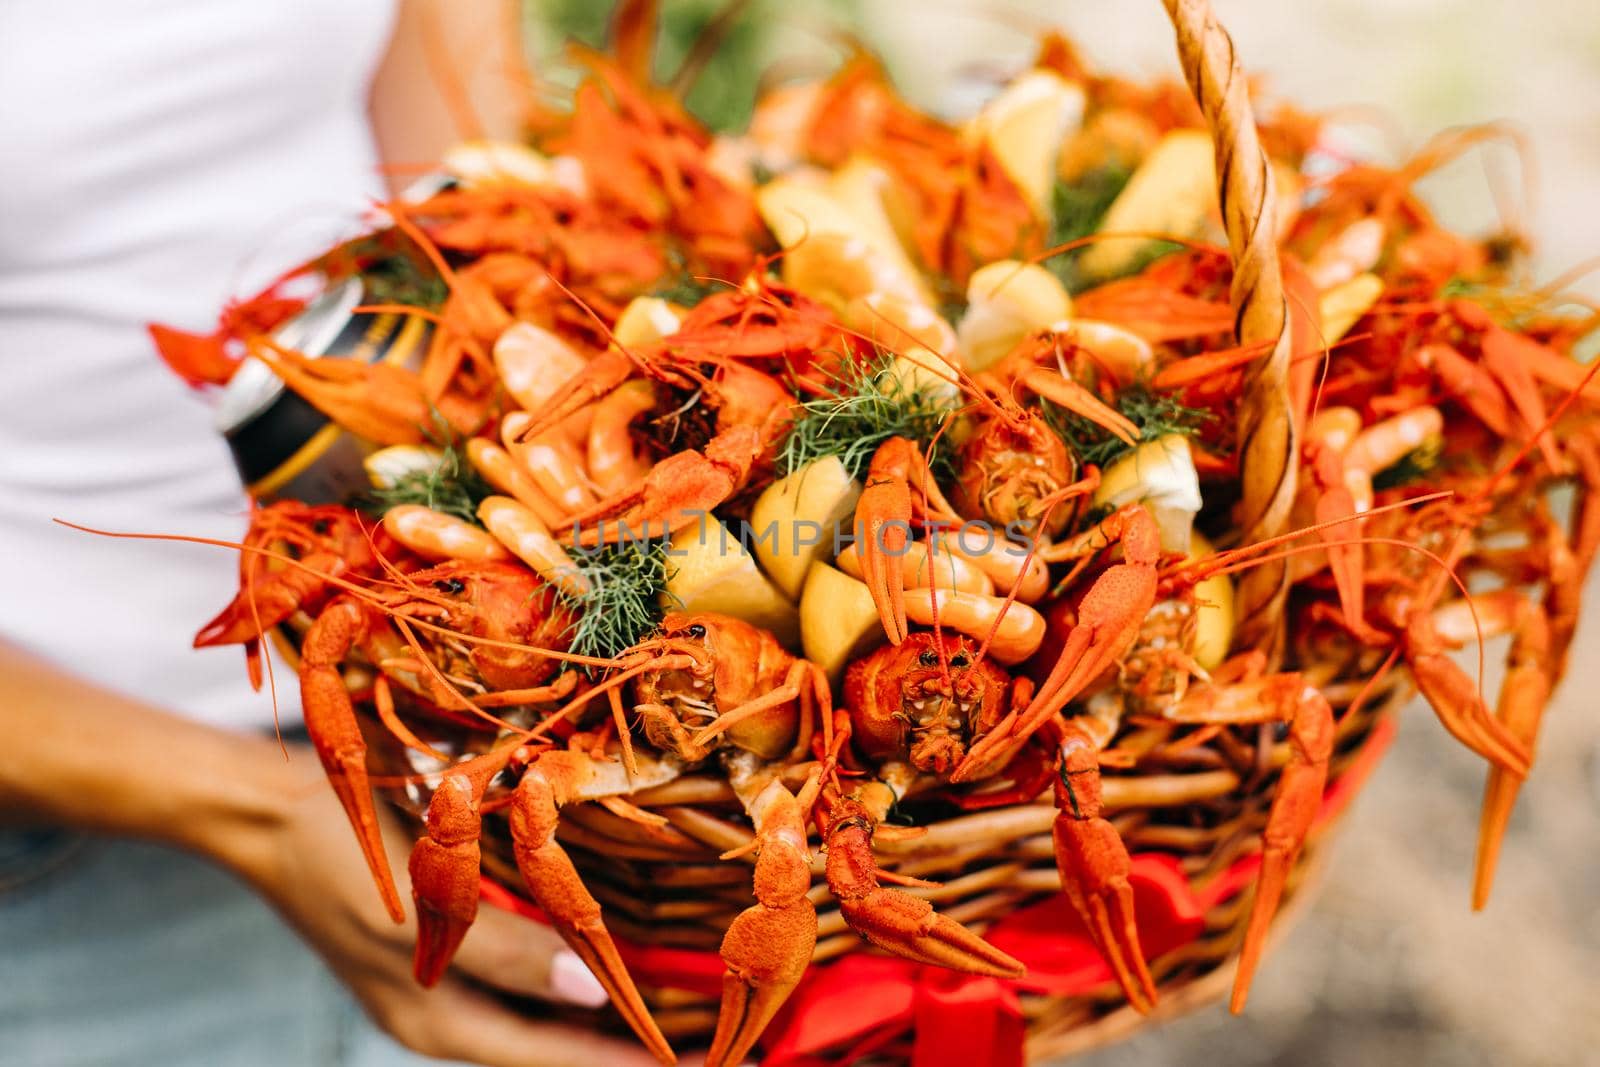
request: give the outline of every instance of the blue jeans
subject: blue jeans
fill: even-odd
[[[408,1052],[375,1029],[331,973],[270,909],[231,875],[186,853],[145,843],[44,832],[0,832],[0,1063],[22,1067],[267,1067],[417,1067],[438,1062]]]

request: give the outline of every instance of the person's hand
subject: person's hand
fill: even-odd
[[[431,991],[417,985],[411,973],[415,928],[405,864],[410,845],[388,811],[383,811],[387,851],[409,916],[404,926],[394,924],[383,907],[349,825],[312,752],[295,748],[287,766],[273,753],[282,771],[282,813],[225,845],[228,859],[300,932],[355,995],[375,1022],[406,1046],[428,1055],[501,1067],[535,1067],[652,1064],[656,1061],[638,1045],[552,1020],[525,1018],[498,1001],[488,989],[541,998],[553,1003],[595,1007],[605,1002],[605,992],[552,929],[494,907],[483,907],[446,977]]]
[[[648,1065],[655,1061],[636,1044],[554,1021],[528,1018],[501,1004],[490,989],[545,998],[559,1017],[561,1003],[596,1005],[604,1000],[599,986],[550,928],[486,906],[456,956],[456,968],[433,990],[423,990],[411,977],[415,921],[397,927],[384,909],[347,819],[310,748],[296,747],[288,761],[272,740],[207,727],[95,687],[0,640],[0,823],[72,826],[89,832],[142,837],[189,849],[231,868],[257,888],[329,963],[377,1023],[406,1044],[426,1054],[499,1067]],[[391,819],[386,847],[402,898],[410,897],[405,863],[410,845]]]

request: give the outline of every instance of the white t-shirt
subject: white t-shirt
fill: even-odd
[[[0,635],[110,688],[209,722],[249,728],[270,722],[271,702],[249,690],[239,648],[191,650],[192,634],[229,600],[237,586],[237,557],[224,549],[97,538],[51,524],[55,517],[112,529],[240,538],[248,509],[224,444],[212,426],[210,400],[188,389],[156,356],[144,328],[149,320],[209,333],[226,298],[246,295],[346,234],[382,187],[367,117],[369,82],[391,32],[395,0],[21,0],[0,4]],[[278,671],[283,708],[298,708],[292,676]]]

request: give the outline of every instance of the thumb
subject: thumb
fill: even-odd
[[[464,974],[499,990],[589,1008],[601,1007],[608,999],[603,988],[576,954],[569,949],[553,928],[498,908],[481,908],[455,959],[455,967]]]

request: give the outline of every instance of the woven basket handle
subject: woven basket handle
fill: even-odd
[[[1245,544],[1279,533],[1286,527],[1296,488],[1298,450],[1289,401],[1290,330],[1277,247],[1273,174],[1256,129],[1246,81],[1229,34],[1216,19],[1208,0],[1163,0],[1176,32],[1178,51],[1185,75],[1213,138],[1221,210],[1234,267],[1231,295],[1239,344],[1270,342],[1273,347],[1252,364],[1246,375],[1239,422],[1242,488],[1239,518]],[[1266,651],[1274,664],[1281,658],[1287,577],[1286,560],[1249,569],[1239,587],[1237,645]]]

